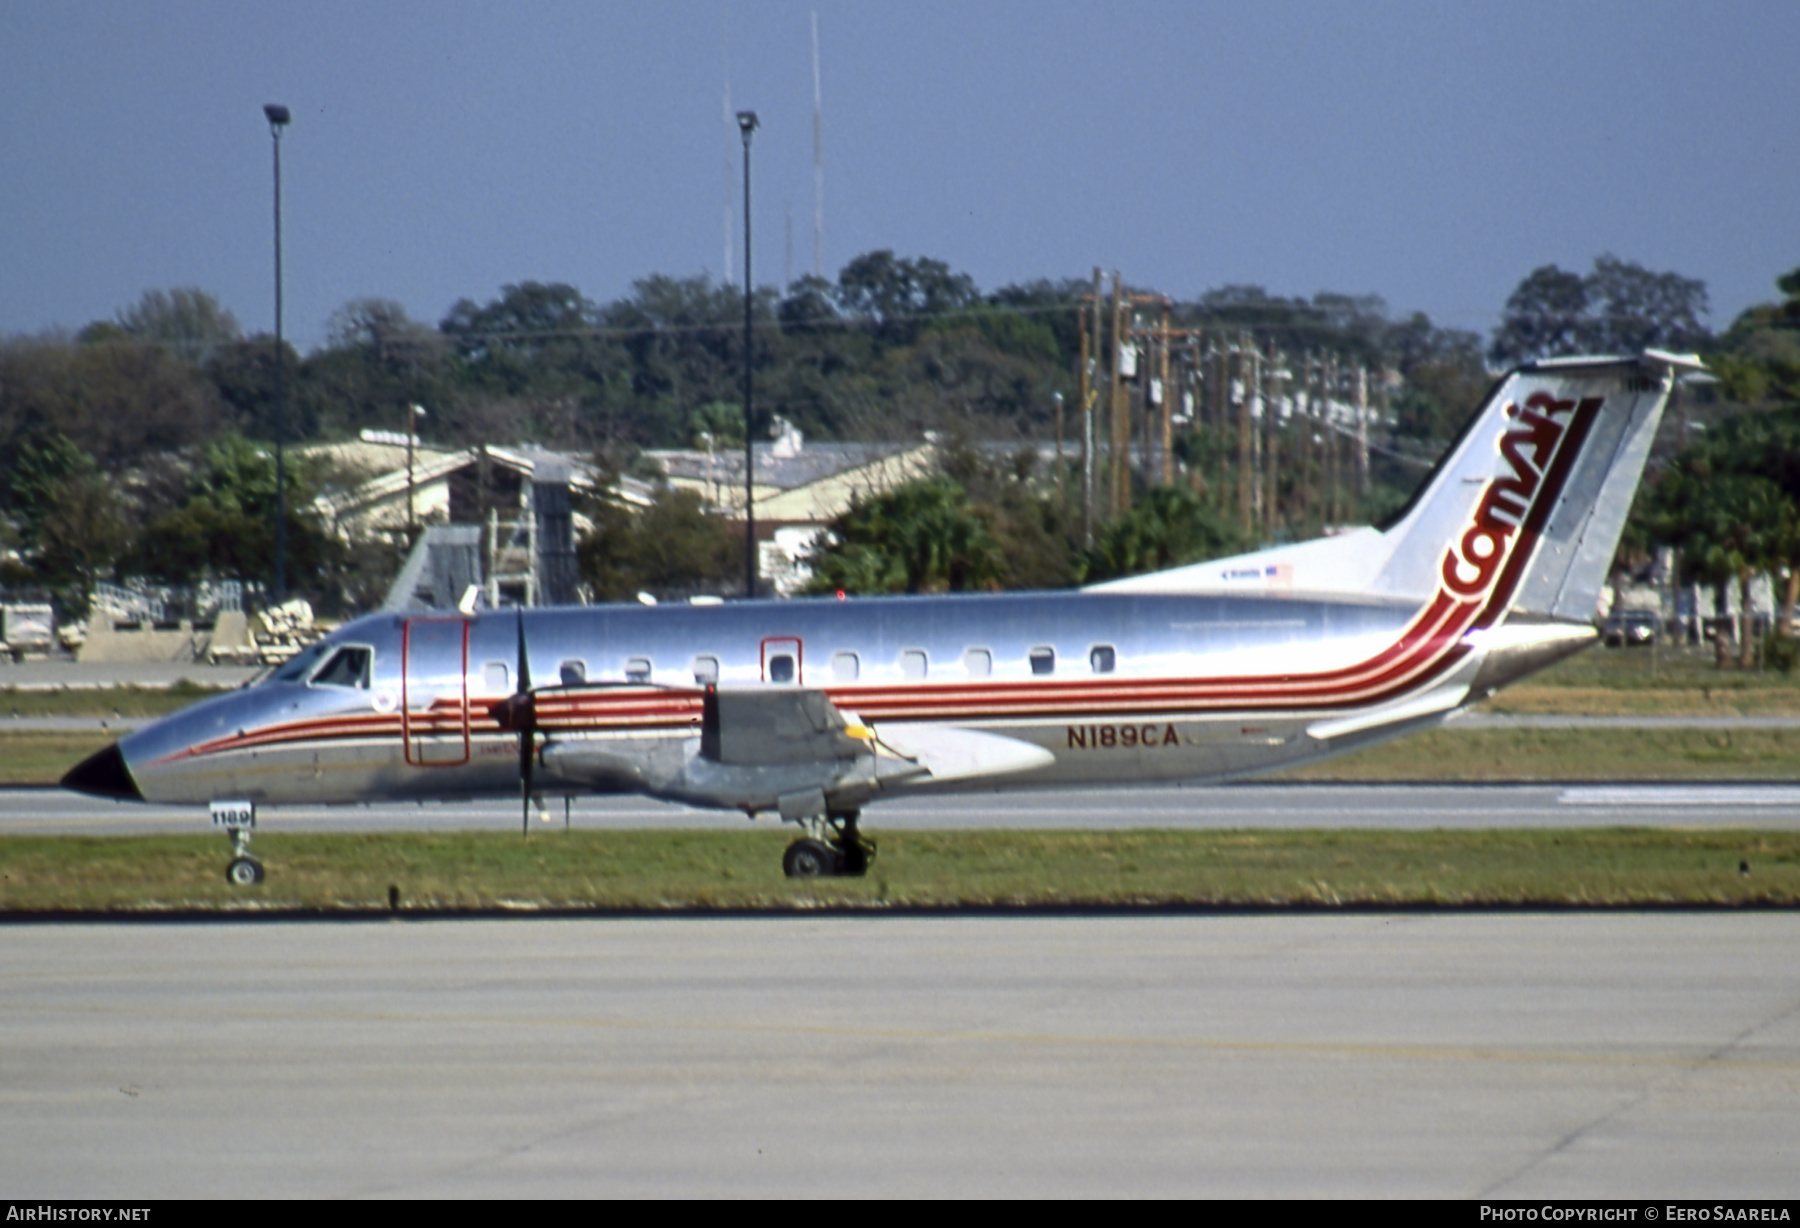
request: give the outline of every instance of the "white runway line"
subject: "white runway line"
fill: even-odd
[[[1780,784],[1774,785],[1644,785],[1577,786],[1564,789],[1557,800],[1562,804],[1573,806],[1611,806],[1800,807],[1800,786]]]

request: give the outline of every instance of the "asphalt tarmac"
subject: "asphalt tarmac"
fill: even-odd
[[[1606,826],[1800,828],[1800,784],[1435,785],[1246,784],[1225,786],[1088,789],[948,795],[877,802],[865,811],[864,826],[873,833],[884,829],[1371,828],[1544,828]],[[84,834],[202,833],[210,829],[207,809],[110,802],[55,789],[0,789],[0,834]],[[269,831],[518,830],[521,814],[517,799],[478,802],[266,808],[259,812],[258,827]],[[579,798],[568,809],[567,822],[583,829],[668,828],[742,830],[749,822],[737,812],[709,812],[633,797]],[[553,798],[536,824],[559,828],[566,820],[561,801]],[[779,820],[766,816],[756,822],[771,827]]]
[[[1800,1180],[1800,914],[1716,913],[710,919],[47,925],[7,927],[0,958],[0,1184],[14,1200],[186,1197],[879,1196],[1393,1196],[1521,1198],[1793,1198]]]
[[[842,917],[7,925],[0,948],[0,1186],[13,1198],[715,1196],[1197,1196],[1793,1199],[1800,1182],[1800,914],[1789,912],[1521,913],[1254,916]],[[864,823],[882,828],[1800,826],[1800,785],[1250,785],[954,795],[871,806]],[[0,789],[0,833],[208,832],[203,809],[117,805],[56,790]],[[265,809],[265,831],[517,829],[517,802]],[[745,819],[618,797],[575,802],[568,821],[587,828],[745,827]]]

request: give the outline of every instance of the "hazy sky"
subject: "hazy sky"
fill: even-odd
[[[817,10],[823,57],[826,272],[875,247],[942,259],[987,289],[1039,277],[1085,276],[1096,263],[1180,298],[1239,281],[1283,294],[1380,293],[1394,309],[1486,333],[1513,285],[1544,262],[1584,271],[1603,252],[1706,281],[1720,328],[1800,261],[1800,3],[1373,3],[865,3],[699,0],[693,3],[87,3],[0,3],[0,336],[112,317],[149,288],[195,285],[216,294],[250,332],[272,328],[271,149],[261,104],[281,101],[295,116],[283,142],[287,334],[304,349],[322,342],[330,313],[353,297],[389,297],[432,324],[459,298],[491,299],[506,282],[561,280],[604,302],[648,274],[722,274],[727,208],[740,230],[739,139],[723,102],[761,114],[753,153],[756,281],[778,282],[789,259],[796,277],[813,266],[811,12]]]

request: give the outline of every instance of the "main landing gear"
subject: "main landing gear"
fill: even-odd
[[[809,834],[789,845],[783,857],[784,872],[788,878],[857,877],[864,876],[876,852],[876,843],[861,835],[858,826],[859,812],[846,810],[800,821]]]

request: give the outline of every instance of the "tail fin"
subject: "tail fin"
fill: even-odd
[[[1521,367],[1502,381],[1461,441],[1440,464],[1415,501],[1384,534],[1394,545],[1373,586],[1378,590],[1425,595],[1440,587],[1462,600],[1483,599],[1489,624],[1510,610],[1578,621],[1591,620],[1674,380],[1683,369],[1699,369],[1698,359],[1649,351],[1637,359],[1557,359]]]
[[[1406,508],[1389,525],[1099,586],[1114,591],[1358,594],[1421,600],[1441,595],[1460,605],[1480,605],[1479,625],[1493,625],[1511,610],[1580,621],[1591,619],[1674,379],[1682,372],[1702,369],[1697,358],[1647,350],[1640,358],[1560,358],[1523,366],[1504,378]]]

